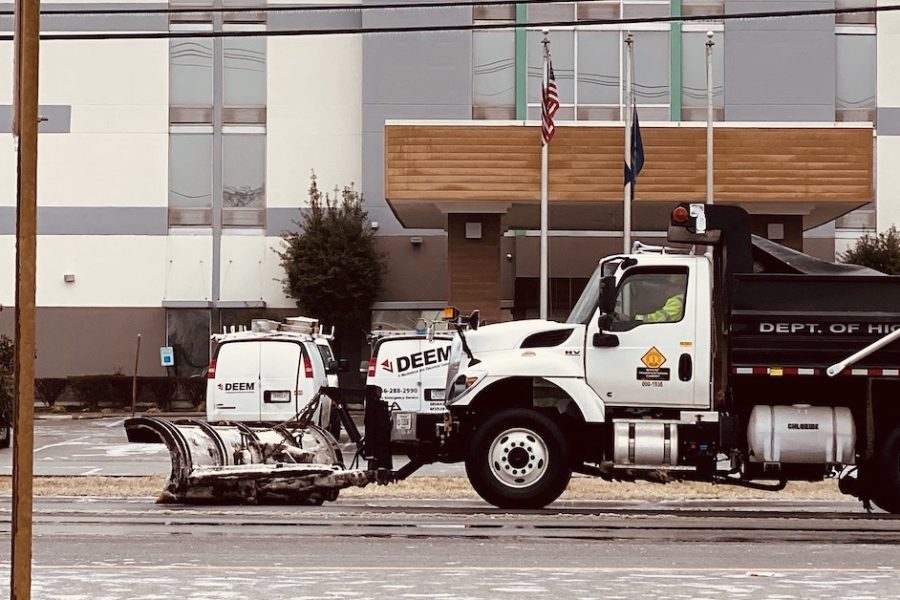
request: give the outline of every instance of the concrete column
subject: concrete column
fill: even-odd
[[[448,248],[449,304],[458,308],[466,314],[475,309],[480,309],[482,319],[491,322],[498,322],[501,318],[501,285],[500,270],[501,214],[448,214]]]

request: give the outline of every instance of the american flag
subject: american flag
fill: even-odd
[[[542,145],[547,144],[550,142],[555,132],[555,127],[553,119],[560,106],[552,63],[548,58],[548,79],[546,87],[542,86]]]

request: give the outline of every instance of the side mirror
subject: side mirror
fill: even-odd
[[[600,285],[599,306],[601,314],[610,314],[615,311],[616,293],[615,276],[606,276],[601,279]]]
[[[474,310],[467,319],[468,328],[474,331],[477,330],[480,324],[480,310]]]
[[[350,368],[350,364],[348,359],[338,359],[338,372],[343,373],[349,372]]]
[[[339,364],[335,359],[331,359],[326,362],[325,370],[326,374],[331,375],[339,373]]]

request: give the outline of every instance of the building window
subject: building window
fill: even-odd
[[[183,226],[209,226],[211,222],[212,201],[213,193],[212,185],[213,163],[213,141],[212,128],[208,126],[174,126],[170,128],[169,143],[169,224]]]
[[[863,12],[859,13],[837,14],[835,20],[837,24],[845,24],[876,25],[876,13],[872,12]],[[877,5],[877,0],[835,0],[835,9],[869,8]]]
[[[515,60],[515,32],[510,30],[473,31],[473,119],[515,119],[515,91],[516,83]]]
[[[265,227],[265,130],[267,97],[266,38],[261,36],[234,37],[174,39],[170,41],[170,64],[169,225],[173,227],[189,226],[209,228],[215,221],[213,212],[221,210],[221,224],[226,227]],[[171,31],[265,31],[265,13],[233,12],[214,22],[211,13],[172,14]],[[226,0],[225,6],[265,6],[258,0]],[[192,0],[189,5],[212,6],[212,1]],[[179,0],[172,0],[171,6],[179,6]]]
[[[835,121],[864,121],[875,122],[876,108],[876,36],[865,28],[838,28],[835,50],[836,58]]]
[[[669,119],[670,69],[669,24],[662,23],[618,27],[583,25],[567,28],[552,28],[549,35],[554,72],[561,104],[557,117],[561,120],[618,120],[622,119],[624,54],[626,27],[634,36],[634,79],[635,102],[640,108],[641,117],[647,120],[665,120]],[[666,16],[670,10],[669,2],[657,0],[623,0],[616,2],[585,2],[570,4],[528,6],[529,21]],[[544,35],[537,28],[527,32],[527,85],[528,119],[539,119],[543,56],[541,41]]]
[[[682,34],[682,121],[705,121],[707,117],[706,46],[708,25],[685,27]],[[724,37],[721,25],[718,25],[718,30],[714,30],[713,63],[713,99],[714,119],[718,121],[724,120]]]
[[[184,377],[193,377],[205,375],[210,361],[210,311],[203,309],[167,309],[166,314],[166,334],[167,344],[173,348],[175,361],[173,369],[174,375]]]
[[[264,226],[265,192],[265,154],[266,138],[264,129],[255,127],[236,127],[230,126],[225,128],[223,136],[223,225],[231,227],[260,227]]]
[[[683,0],[681,10],[681,14],[685,16],[710,15],[722,15],[725,11],[725,0]]]

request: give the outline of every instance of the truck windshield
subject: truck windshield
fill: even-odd
[[[601,278],[608,275],[614,275],[623,259],[621,256],[616,258],[604,261],[594,272],[566,321],[569,324],[586,324],[597,308],[599,300],[599,289]]]

